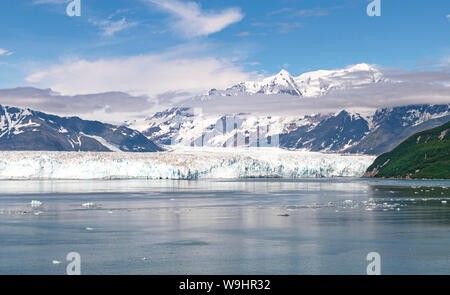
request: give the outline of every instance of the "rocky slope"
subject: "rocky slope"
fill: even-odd
[[[139,132],[123,126],[117,126],[96,121],[91,121],[83,120],[77,117],[61,117],[27,109],[4,106],[0,105],[0,150],[23,150],[68,151],[106,151],[149,152],[161,151],[162,149],[146,137]]]

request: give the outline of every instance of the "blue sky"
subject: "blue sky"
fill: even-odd
[[[450,0],[381,0],[381,17],[370,17],[365,13],[369,0],[194,0],[81,0],[81,17],[70,17],[65,13],[69,0],[2,0],[0,6],[0,88],[31,86],[53,89],[61,93],[74,95],[110,91],[118,91],[155,96],[161,93],[203,90],[213,86],[220,88],[240,80],[273,74],[285,68],[295,76],[310,70],[342,68],[348,65],[364,62],[387,68],[400,68],[416,71],[448,66],[450,58]],[[124,71],[121,75],[112,73]]]

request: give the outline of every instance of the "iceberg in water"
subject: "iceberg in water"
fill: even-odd
[[[32,208],[38,208],[42,206],[42,202],[41,202],[37,200],[32,200],[31,203],[30,202]]]
[[[274,148],[236,149],[218,149],[186,150],[152,153],[109,153],[87,152],[0,152],[0,179],[131,179],[135,178],[148,179],[188,179],[211,178],[242,178],[265,177],[296,178],[341,177],[358,177],[362,175],[375,158],[374,156],[356,155],[325,154],[316,152],[290,151]]]

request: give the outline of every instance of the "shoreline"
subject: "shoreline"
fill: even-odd
[[[391,177],[393,178],[381,177],[361,177],[361,179],[370,179],[387,180],[403,180],[418,181],[422,181],[420,180],[427,181],[450,181],[450,178],[444,179],[423,178],[397,178]]]

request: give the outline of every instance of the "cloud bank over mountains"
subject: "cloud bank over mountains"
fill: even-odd
[[[211,89],[225,89],[254,77],[254,73],[247,73],[230,61],[225,61],[213,58],[182,58],[177,52],[165,55],[138,56],[133,58],[90,61],[80,60],[53,66],[29,76],[28,79],[44,89],[28,87],[0,90],[0,104],[31,108],[62,115],[78,115],[88,119],[95,119],[113,122],[119,122],[133,118],[144,117],[155,111],[174,106],[201,107],[204,112],[228,114],[239,113],[258,113],[271,115],[290,114],[300,115],[316,113],[327,113],[345,109],[353,109],[362,110],[416,104],[445,104],[450,102],[450,73],[447,67],[436,68],[432,70],[409,71],[376,67],[383,77],[383,83],[356,84],[340,88],[333,89],[319,96],[303,97],[280,93],[272,94],[256,93],[252,95],[241,94],[237,95],[208,96],[202,95]],[[351,72],[351,79],[366,79],[365,72]],[[345,83],[350,76],[336,76],[336,82]],[[313,75],[324,72],[328,73],[333,71],[317,71]],[[259,81],[272,81],[270,77]],[[282,71],[283,75],[290,75],[286,71]],[[335,71],[342,74],[342,68]],[[308,76],[309,72],[300,76]]]

